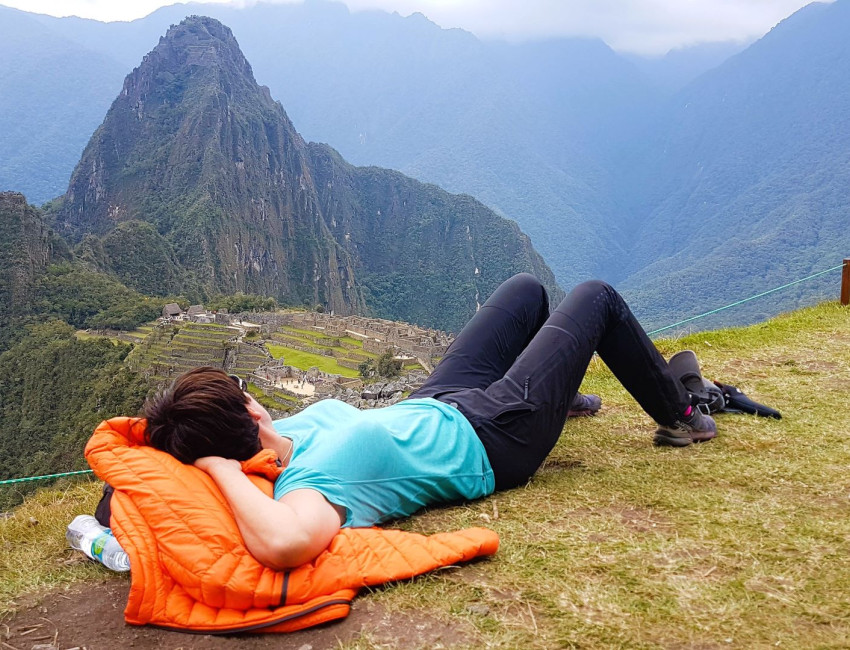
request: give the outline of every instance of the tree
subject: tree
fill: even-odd
[[[360,377],[364,379],[368,379],[374,376],[376,372],[374,361],[371,359],[367,359],[358,365],[358,372]]]
[[[391,348],[383,353],[378,359],[376,369],[379,376],[386,378],[393,378],[398,376],[401,374],[402,362],[395,359],[395,350]]]

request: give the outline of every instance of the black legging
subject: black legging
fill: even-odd
[[[500,285],[459,334],[426,383],[410,397],[433,397],[458,408],[471,423],[484,446],[495,474],[496,489],[507,489],[524,483],[540,466],[559,438],[571,403],[595,350],[646,412],[659,424],[672,425],[690,405],[690,398],[683,385],[671,375],[666,362],[632,314],[622,297],[609,285],[598,280],[579,284],[550,315],[547,292],[531,274],[518,274]]]

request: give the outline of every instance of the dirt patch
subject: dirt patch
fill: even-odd
[[[809,371],[818,372],[827,372],[844,369],[844,365],[837,362],[821,360],[804,360],[802,361],[798,361],[797,366]]]
[[[547,522],[546,529],[565,530],[575,528],[575,519],[594,520],[616,520],[628,530],[640,533],[655,532],[669,529],[673,527],[672,522],[662,514],[649,509],[628,506],[624,507],[610,506],[612,507],[595,508],[581,507],[563,513],[561,521]],[[603,536],[603,539],[594,541],[604,541],[608,538]]]
[[[537,471],[537,474],[545,474],[553,472],[558,472],[571,470],[584,467],[584,463],[580,460],[574,459],[561,459],[547,458],[542,465]]]
[[[623,508],[610,508],[610,511],[618,515],[622,523],[631,530],[638,532],[648,532],[661,529],[671,528],[672,524],[668,519],[659,513],[647,509],[631,507],[625,507]]]
[[[793,580],[782,576],[758,576],[749,579],[745,582],[745,586],[748,591],[764,594],[766,596],[787,602],[788,600],[788,594],[796,590],[797,586]]]
[[[76,585],[68,589],[47,594],[38,602],[20,609],[16,615],[0,626],[0,638],[4,650],[28,650],[37,644],[52,644],[59,650],[75,648],[90,650],[112,650],[116,648],[192,650],[230,650],[237,648],[244,650],[323,650],[338,649],[341,644],[365,637],[376,643],[400,649],[469,646],[476,646],[477,634],[472,626],[443,621],[426,612],[390,612],[384,607],[365,598],[356,599],[349,616],[342,621],[290,634],[251,634],[226,636],[196,635],[147,627],[130,626],[124,622],[123,613],[129,590],[129,581],[116,579],[93,584]]]
[[[469,585],[479,588],[486,594],[486,598],[497,603],[514,603],[522,600],[522,590],[493,585],[492,571],[483,567],[478,567],[474,565],[467,565],[443,576],[447,581]],[[466,609],[476,614],[476,604],[472,604]]]

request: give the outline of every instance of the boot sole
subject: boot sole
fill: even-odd
[[[598,411],[596,411],[589,409],[585,409],[583,410],[572,410],[568,411],[568,417],[591,417],[596,415]]]
[[[677,437],[663,434],[660,432],[656,432],[654,439],[654,444],[657,446],[665,446],[680,447],[678,448],[689,446],[694,441],[689,437]]]
[[[656,432],[654,439],[654,445],[661,446],[686,447],[693,443],[699,443],[708,441],[716,437],[716,433],[711,431],[703,432],[699,432],[693,437],[681,437],[670,435],[664,431],[660,430]]]

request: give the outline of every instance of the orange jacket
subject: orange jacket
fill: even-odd
[[[321,555],[311,562],[291,570],[277,571],[259,564],[245,548],[233,515],[215,483],[206,473],[144,444],[145,420],[137,418],[116,418],[100,423],[86,447],[85,456],[96,475],[116,488],[111,501],[111,526],[116,537],[131,558],[131,588],[125,612],[126,622],[213,633],[248,631],[293,631],[347,616],[351,601],[361,587],[407,578],[441,567],[496,553],[499,539],[494,532],[479,528],[428,536],[380,528],[343,529]],[[272,495],[274,478],[280,473],[273,451],[264,451],[243,464],[243,469],[266,494]]]

